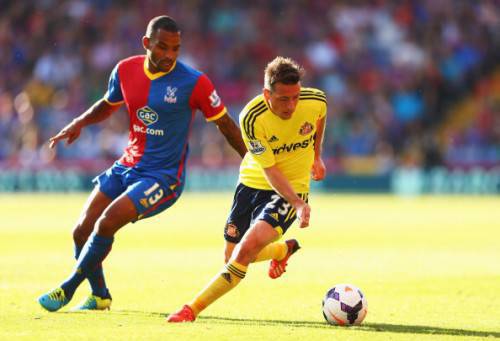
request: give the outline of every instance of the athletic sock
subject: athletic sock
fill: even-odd
[[[196,316],[209,305],[235,287],[246,275],[247,267],[236,262],[233,261],[226,264],[222,271],[216,276],[210,282],[194,299],[189,305]]]
[[[74,272],[61,286],[65,293],[67,299],[71,299],[74,293],[83,280],[89,276],[102,262],[110,251],[114,238],[105,237],[94,234],[92,234],[87,241],[82,250],[78,259]]]
[[[256,257],[256,259],[252,262],[257,262],[264,261],[272,259],[281,260],[285,257],[288,251],[287,243],[283,242],[275,242],[268,245],[261,250]]]
[[[96,269],[90,273],[87,278],[90,284],[92,292],[92,295],[98,296],[102,298],[107,298],[109,295],[109,291],[106,285],[105,279],[103,271],[102,263],[100,263]],[[82,249],[82,247],[75,244],[74,246],[75,252],[75,258],[78,260],[80,254]]]

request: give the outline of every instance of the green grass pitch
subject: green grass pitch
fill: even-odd
[[[165,316],[187,302],[222,268],[223,246],[222,230],[232,199],[231,193],[213,194],[187,194],[172,208],[153,218],[127,226],[118,233],[112,250],[105,263],[108,284],[114,299],[111,312],[69,313],[68,309],[85,297],[90,290],[87,282],[81,286],[70,304],[57,313],[44,312],[35,301],[39,295],[59,284],[70,272],[74,263],[71,230],[86,199],[85,194],[0,194],[0,340],[363,340],[467,340],[500,338],[500,197],[437,197],[403,198],[380,196],[311,195],[312,215],[310,228],[300,229],[295,224],[285,236],[299,238],[303,247],[291,260],[286,275],[274,281],[267,277],[267,262],[251,265],[246,278],[237,288],[205,310],[195,323],[173,325],[165,323]],[[347,282],[359,286],[368,298],[368,316],[360,327],[334,327],[326,324],[321,313],[321,300],[326,291],[335,284]]]

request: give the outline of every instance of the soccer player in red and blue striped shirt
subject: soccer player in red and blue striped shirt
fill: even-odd
[[[61,140],[67,140],[68,145],[78,138],[83,127],[105,120],[123,104],[127,107],[130,120],[129,129],[129,141],[122,157],[110,168],[94,179],[95,188],[91,194],[73,233],[77,263],[75,269],[68,279],[55,289],[41,296],[38,301],[47,311],[56,311],[68,304],[79,285],[87,278],[92,288],[92,294],[75,309],[80,310],[95,310],[110,309],[111,296],[105,282],[102,263],[111,249],[115,233],[126,224],[155,215],[173,205],[182,193],[185,177],[185,165],[188,154],[188,138],[195,112],[200,109],[207,121],[213,121],[233,148],[243,157],[246,151],[239,128],[230,116],[208,77],[177,59],[181,45],[181,35],[177,23],[169,16],[158,16],[149,22],[146,34],[142,40],[147,55],[134,56],[119,62],[111,73],[106,95],[49,140],[51,149]]]

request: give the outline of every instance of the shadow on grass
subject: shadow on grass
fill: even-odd
[[[357,331],[380,332],[419,334],[442,335],[482,337],[489,337],[500,338],[500,332],[479,331],[473,330],[436,327],[432,326],[412,325],[381,323],[370,323],[366,322],[359,326],[347,327]],[[273,320],[259,319],[249,319],[211,316],[202,316],[198,316],[197,323],[201,323],[234,324],[250,326],[284,326],[306,328],[326,329],[339,328],[345,328],[332,326],[322,321]],[[114,310],[113,313],[118,314],[131,315],[140,314],[165,318],[168,316],[168,313],[148,312],[142,311],[129,311],[125,310],[121,311]]]

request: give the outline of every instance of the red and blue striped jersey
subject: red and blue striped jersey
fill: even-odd
[[[140,171],[157,171],[180,180],[184,174],[185,163],[188,152],[188,138],[190,129],[196,110],[201,110],[208,121],[215,120],[226,114],[226,109],[216,92],[212,83],[206,75],[177,60],[170,72],[150,73],[146,67],[146,55],[129,57],[119,62],[112,72],[109,81],[108,90],[104,98],[107,102],[113,105],[126,104],[130,118],[129,135],[128,145],[118,162],[127,167],[132,167]]]

